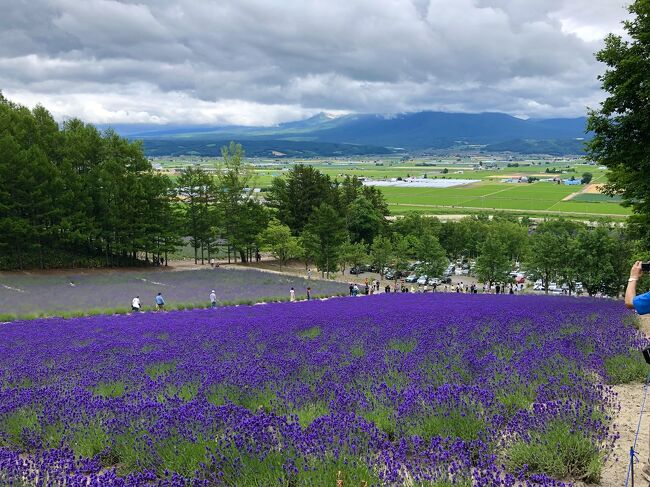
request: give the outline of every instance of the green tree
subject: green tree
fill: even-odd
[[[345,226],[343,219],[334,208],[326,203],[322,203],[312,215],[305,229],[311,237],[305,243],[308,247],[306,250],[314,257],[314,261],[321,272],[323,276],[329,277],[330,273],[337,270],[341,248],[346,238]]]
[[[214,185],[213,178],[199,166],[189,166],[182,170],[177,182],[178,194],[182,202],[186,234],[190,236],[190,241],[194,251],[194,262],[198,264],[198,250],[201,249],[201,263],[204,264],[204,249],[209,243],[211,231],[210,205],[211,197],[214,193]]]
[[[630,219],[630,223],[638,228],[646,240],[650,242],[650,153],[647,149],[647,142],[650,138],[650,112],[648,108],[648,88],[650,81],[650,3],[646,0],[636,0],[629,7],[632,18],[622,23],[627,33],[626,38],[611,33],[605,40],[605,47],[597,53],[597,59],[607,66],[605,74],[599,77],[603,89],[608,95],[597,110],[590,111],[587,127],[595,135],[588,145],[588,154],[591,159],[608,168],[608,182],[605,187],[608,194],[618,194],[623,197],[625,205],[630,206],[634,214]]]
[[[563,281],[571,285],[575,276],[575,245],[574,240],[580,227],[577,223],[565,220],[559,219],[541,223],[531,237],[530,244],[530,251],[527,263],[527,268],[531,277],[541,279],[546,293],[550,282],[557,280]]]
[[[291,259],[299,257],[302,253],[302,251],[298,237],[293,236],[289,227],[281,223],[276,219],[271,219],[266,229],[261,235],[261,248],[270,251],[273,256],[279,261],[282,268]]]
[[[490,233],[481,246],[480,253],[476,261],[476,274],[480,281],[488,283],[490,286],[494,283],[506,283],[509,279],[509,274],[512,268],[512,262],[509,256],[510,252],[502,237],[498,234],[496,229],[492,229]]]
[[[436,277],[441,276],[448,263],[445,251],[437,238],[432,232],[428,231],[420,235],[416,251],[418,260],[420,260],[422,270],[428,277]]]
[[[293,233],[297,236],[302,231],[309,221],[312,214],[322,203],[327,203],[334,207],[338,207],[337,193],[329,177],[311,166],[296,163],[285,177],[274,178],[270,187],[266,194],[267,203],[270,208],[274,208],[277,212],[277,217],[281,222],[290,227]]]
[[[592,296],[599,292],[612,296],[618,296],[626,283],[632,251],[631,243],[619,228],[599,225],[595,228],[581,227],[576,238],[575,264],[576,268],[576,279],[581,282],[588,294]]]
[[[498,236],[502,244],[506,247],[509,260],[513,261],[522,261],[527,257],[529,249],[529,243],[528,228],[520,223],[512,221],[497,219],[487,225],[488,235]]]
[[[225,236],[235,251],[239,253],[242,262],[247,262],[252,256],[253,251],[256,247],[257,237],[265,229],[268,222],[268,215],[264,207],[254,199],[253,187],[255,182],[253,168],[244,160],[244,152],[241,145],[231,141],[230,146],[221,148],[222,162],[217,171],[217,177],[216,200],[222,220],[222,228]]]
[[[344,262],[349,264],[351,268],[358,268],[367,264],[370,260],[367,247],[363,242],[357,242],[355,243],[348,241],[342,245],[339,260],[340,263]]]
[[[593,174],[589,172],[584,172],[581,179],[581,184],[589,184],[591,181],[593,177]]]
[[[417,245],[419,244],[419,240],[412,235],[406,236],[395,234],[392,241],[393,250],[391,254],[390,265],[395,271],[395,281],[397,281],[397,272],[405,273],[410,263],[411,258],[415,256]]]
[[[363,242],[372,243],[375,237],[381,232],[384,227],[385,221],[383,216],[378,209],[373,206],[372,202],[363,196],[358,196],[348,208],[346,212],[347,228],[350,234],[352,242]]]
[[[379,236],[373,242],[371,246],[371,262],[378,268],[380,276],[383,280],[385,270],[391,261],[393,250],[393,245],[389,237]]]

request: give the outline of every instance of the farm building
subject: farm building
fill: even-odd
[[[561,182],[565,185],[580,185],[581,183],[581,181],[577,179],[565,179]]]

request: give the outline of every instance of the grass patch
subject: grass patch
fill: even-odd
[[[36,410],[29,408],[21,408],[0,420],[0,430],[4,435],[4,439],[0,438],[0,445],[19,450],[24,451],[29,449],[28,437],[35,433],[39,426],[38,416]]]
[[[394,409],[377,404],[370,410],[366,411],[362,411],[359,415],[365,419],[375,424],[375,426],[386,434],[391,441],[396,438],[396,421]]]
[[[563,479],[570,478],[587,482],[596,482],[600,479],[600,475],[603,463],[603,456],[595,445],[580,432],[572,430],[571,426],[562,422],[554,422],[545,433],[532,433],[530,442],[520,441],[513,444],[507,451],[506,464],[509,470],[515,472],[524,471],[527,475],[544,473],[554,478]]]
[[[75,454],[82,457],[91,458],[106,452],[110,444],[110,438],[98,420],[91,420],[86,424],[77,428],[74,434],[71,447]]]
[[[159,402],[164,402],[165,397],[176,397],[180,399],[185,402],[192,400],[197,396],[199,387],[198,383],[190,382],[191,383],[186,383],[179,387],[173,384],[168,385],[165,389],[165,395],[159,395],[158,398]]]
[[[365,356],[365,350],[362,344],[356,344],[351,348],[350,353],[352,357],[356,358],[360,358]]]
[[[320,327],[319,326],[315,326],[305,330],[304,330],[298,333],[298,336],[305,339],[314,339],[321,335],[322,331]]]
[[[535,395],[535,387],[530,384],[523,384],[513,388],[507,388],[500,394],[496,398],[498,402],[504,406],[506,416],[510,418],[519,411],[528,409],[533,403]]]
[[[176,367],[176,362],[162,362],[160,363],[154,364],[147,367],[145,371],[148,376],[153,380],[154,380],[171,372],[175,371]]]
[[[125,391],[125,384],[121,380],[116,382],[102,382],[95,386],[92,390],[94,395],[106,398],[114,398],[123,396]]]
[[[388,346],[388,350],[401,352],[402,353],[407,354],[413,351],[417,345],[417,339],[412,339],[410,340],[390,340]]]
[[[171,437],[163,443],[158,446],[157,451],[160,462],[157,469],[160,476],[164,476],[166,471],[174,472],[187,477],[193,477],[201,463],[205,463],[208,451],[208,443],[206,440],[198,439],[194,441],[187,440],[176,437]]]
[[[406,426],[406,431],[411,435],[417,435],[423,438],[427,441],[434,437],[451,438],[459,438],[465,441],[471,441],[479,439],[479,434],[485,430],[487,425],[483,419],[474,411],[462,411],[458,409],[448,410],[443,410],[443,408],[438,408],[429,414],[421,416],[410,421]]]
[[[320,417],[327,415],[329,412],[329,408],[324,402],[320,401],[313,403],[308,403],[293,412],[297,417],[301,427],[305,428],[311,424],[315,420]]]
[[[232,385],[220,384],[212,387],[206,395],[207,400],[215,406],[220,406],[229,402],[246,408],[253,412],[261,409],[268,412],[272,410],[273,404],[277,398],[276,394],[267,388],[262,390],[244,391],[237,387]]]
[[[620,384],[640,381],[644,381],[647,377],[650,371],[650,367],[646,363],[640,351],[633,350],[628,353],[614,356],[606,359],[604,364],[607,377],[608,383],[613,384]]]

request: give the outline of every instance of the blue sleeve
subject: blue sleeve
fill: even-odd
[[[649,292],[636,296],[633,300],[633,305],[636,311],[641,315],[650,313],[650,292]]]

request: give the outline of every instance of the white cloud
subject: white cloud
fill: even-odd
[[[392,113],[428,109],[456,111],[501,111],[521,116],[579,116],[602,99],[596,78],[601,69],[593,56],[606,32],[618,31],[626,10],[620,0],[381,0],[335,0],[308,2],[297,0],[132,0],[0,0],[0,54],[0,87],[8,97],[28,105],[43,104],[59,118],[77,116],[96,123],[208,123],[273,124],[310,115],[322,110]]]

